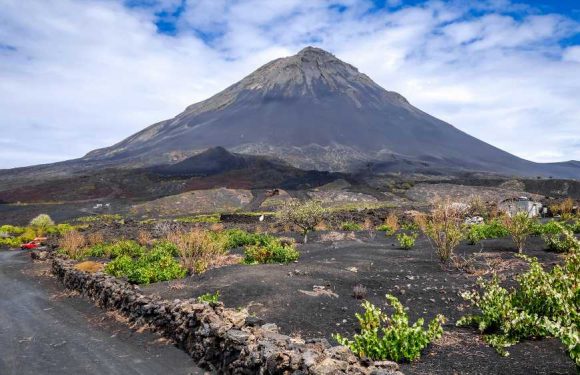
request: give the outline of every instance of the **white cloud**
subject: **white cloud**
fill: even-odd
[[[188,105],[212,95],[272,59],[294,53],[309,43],[332,50],[339,57],[356,66],[388,90],[398,91],[420,108],[483,140],[523,157],[539,161],[580,159],[580,109],[576,101],[580,88],[580,46],[561,47],[559,41],[580,31],[579,24],[561,15],[541,14],[505,0],[477,2],[478,14],[463,3],[432,1],[420,6],[407,6],[391,2],[392,9],[371,11],[371,1],[339,0],[305,2],[296,0],[266,1],[187,1],[183,12],[176,20],[177,32],[175,36],[160,34],[155,25],[155,13],[163,11],[170,15],[180,7],[181,0],[135,0],[124,2],[109,0],[0,0],[0,168],[55,161],[80,156],[94,148],[110,145],[152,123],[175,115]]]

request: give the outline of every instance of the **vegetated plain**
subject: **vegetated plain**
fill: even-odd
[[[479,315],[480,309],[466,299],[465,293],[477,289],[478,279],[490,281],[496,276],[504,286],[520,288],[515,277],[529,273],[529,261],[517,254],[517,247],[512,238],[518,229],[506,216],[492,210],[485,212],[486,224],[465,225],[464,220],[476,211],[457,213],[448,224],[459,229],[458,246],[452,246],[450,258],[444,261],[435,249],[440,245],[433,241],[433,231],[451,237],[452,232],[436,221],[438,209],[457,207],[448,201],[434,205],[432,211],[403,213],[394,209],[348,210],[328,210],[314,202],[293,206],[293,215],[223,215],[216,214],[186,217],[174,220],[147,220],[139,222],[116,215],[89,216],[64,225],[33,222],[29,228],[5,228],[4,244],[34,230],[36,234],[50,233],[49,246],[56,254],[78,260],[78,268],[87,272],[105,272],[141,285],[142,291],[167,299],[200,297],[203,302],[220,300],[228,307],[246,309],[264,322],[276,323],[284,333],[308,338],[323,338],[336,344],[336,333],[348,339],[362,332],[356,313],[363,313],[362,300],[368,301],[388,313],[393,312],[386,304],[385,294],[393,295],[405,306],[411,322],[423,318],[427,323],[440,314],[446,318],[441,336],[418,352],[421,358],[411,361],[400,359],[404,373],[576,373],[577,347],[555,337],[537,322],[522,328],[524,332],[514,346],[492,348],[484,335],[472,327],[457,327],[456,322],[470,314]],[[580,222],[573,212],[573,202],[569,200],[550,208],[561,218],[523,221],[526,232],[523,254],[535,258],[549,271],[577,253]],[[488,327],[484,334],[496,334],[499,327]],[[542,273],[532,283],[548,279]],[[471,206],[480,206],[480,201],[474,199]],[[517,309],[529,310],[523,302]],[[578,317],[571,311],[572,322]],[[499,355],[505,349],[509,356]]]

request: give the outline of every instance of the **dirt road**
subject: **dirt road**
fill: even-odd
[[[117,374],[121,375],[140,374],[146,375],[203,374],[203,370],[197,368],[189,356],[173,346],[161,343],[155,335],[148,333],[136,333],[84,299],[67,296],[53,278],[41,274],[46,270],[36,265],[32,265],[27,253],[12,251],[0,251],[0,375],[53,374]]]

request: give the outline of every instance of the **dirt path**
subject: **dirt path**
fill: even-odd
[[[39,275],[44,271],[37,265],[32,265],[27,253],[11,251],[0,251],[0,374],[6,375],[49,374],[117,374],[121,375],[138,374],[203,374],[204,372],[196,367],[189,356],[173,346],[160,343],[154,334],[135,332],[83,299],[66,296],[53,278]]]

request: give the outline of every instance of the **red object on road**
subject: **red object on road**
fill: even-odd
[[[25,243],[21,245],[21,249],[34,249],[40,246],[40,243],[35,241],[30,241],[32,242]]]

